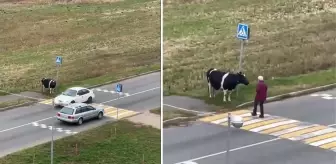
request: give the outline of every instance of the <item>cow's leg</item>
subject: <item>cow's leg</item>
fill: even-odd
[[[228,97],[228,101],[231,101],[231,98],[230,98],[232,91],[229,91]]]
[[[209,96],[211,99],[212,95],[212,88],[210,83],[208,81],[208,88]]]
[[[227,93],[227,92],[228,91],[223,89],[223,101],[226,102],[226,98],[225,98]]]

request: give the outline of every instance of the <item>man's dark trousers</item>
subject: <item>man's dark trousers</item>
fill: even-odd
[[[257,115],[257,107],[259,103],[260,109],[260,117],[264,117],[264,108],[263,107],[264,101],[260,101],[255,99],[254,103],[254,107],[252,115],[255,116]]]

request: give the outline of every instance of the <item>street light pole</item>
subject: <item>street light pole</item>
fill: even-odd
[[[229,164],[229,160],[230,146],[230,135],[231,121],[231,113],[228,113],[228,119],[227,117],[228,121],[227,120],[228,124],[228,128],[227,141],[227,150],[226,155],[227,153],[226,158],[226,163],[224,164]]]

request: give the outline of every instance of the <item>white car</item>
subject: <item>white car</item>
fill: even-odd
[[[58,106],[66,106],[73,103],[91,103],[95,97],[95,96],[92,90],[86,88],[80,87],[73,87],[66,90],[66,91],[54,98],[54,102],[53,103],[55,107]]]

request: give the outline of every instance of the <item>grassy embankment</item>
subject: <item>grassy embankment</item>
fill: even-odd
[[[76,85],[85,86],[89,86],[141,73],[160,69],[160,2],[155,0],[129,0],[121,1],[109,0],[104,3],[100,3],[94,0],[88,0],[84,3],[71,1],[67,4],[58,3],[41,0],[20,1],[21,3],[14,4],[14,2],[0,0],[0,33],[0,89],[12,92],[31,91],[40,91],[40,78],[45,77],[56,78],[56,69],[55,60],[56,56],[63,56],[63,61],[59,75],[60,89],[61,91],[70,86]]]
[[[116,123],[110,123],[103,126],[55,141],[54,154],[54,163],[61,164],[91,164],[95,163],[104,164],[140,164],[144,161],[145,164],[156,164],[160,163],[161,157],[161,151],[160,130],[150,127],[145,126],[141,127],[130,122],[121,120],[117,125],[116,135],[114,129]],[[0,164],[33,164],[43,164],[50,163],[50,143],[46,143],[38,146],[14,153],[0,159]]]
[[[203,99],[212,104],[216,104],[225,107],[230,107],[253,99],[257,75],[263,75],[269,86],[269,96],[305,89],[328,84],[336,83],[336,36],[335,28],[336,24],[336,3],[332,1],[288,0],[271,1],[267,0],[240,0],[236,1],[208,0],[203,1],[189,0],[171,0],[165,1],[164,28],[164,76],[164,94],[169,95],[173,94],[190,96]],[[222,92],[214,99],[209,99],[208,96],[205,72],[212,67],[224,70],[238,70],[240,42],[235,38],[237,23],[249,23],[251,30],[251,37],[244,49],[243,70],[252,84],[246,87],[241,85],[238,98],[234,92],[231,96],[232,103],[222,103]]]

